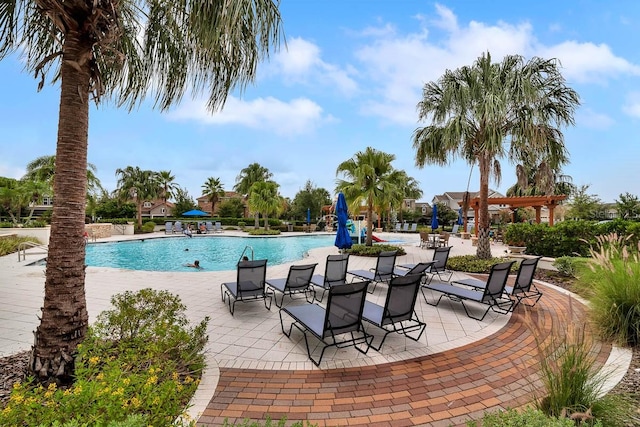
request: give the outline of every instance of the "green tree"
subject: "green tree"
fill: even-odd
[[[319,188],[314,185],[312,181],[307,180],[303,188],[297,192],[291,204],[291,213],[296,220],[306,220],[307,210],[308,208],[315,216],[316,214],[320,215],[321,213],[322,206],[331,204],[331,197],[329,191],[323,188]]]
[[[174,182],[175,176],[171,174],[171,170],[167,171],[161,171],[157,173],[157,179],[159,186],[160,184],[161,191],[160,193],[162,198],[165,205],[164,216],[166,219],[167,215],[167,211],[166,207],[167,203],[167,200],[173,198],[178,185]]]
[[[155,199],[158,195],[160,191],[160,186],[158,180],[158,176],[155,172],[148,170],[142,170],[138,167],[128,166],[124,169],[117,168],[116,173],[119,177],[117,184],[118,187],[116,191],[122,200],[132,200],[136,205],[136,216],[138,229],[142,229],[142,208],[145,201],[149,201]]]
[[[616,209],[618,213],[619,218],[627,219],[631,218],[635,218],[638,214],[640,209],[640,201],[638,197],[628,192],[624,194],[620,194],[618,199],[614,201],[616,204]]]
[[[567,154],[560,128],[574,123],[573,114],[579,103],[578,94],[566,85],[555,59],[549,60],[535,57],[525,63],[523,56],[507,55],[501,63],[492,63],[490,54],[486,53],[477,59],[473,65],[447,71],[437,82],[429,82],[424,86],[422,99],[418,104],[419,120],[432,120],[430,125],[416,129],[413,135],[413,146],[416,151],[416,164],[420,167],[429,164],[445,165],[459,156],[471,165],[477,163],[480,171],[479,214],[476,225],[479,229],[477,256],[482,259],[491,259],[489,235],[488,192],[490,177],[499,183],[501,176],[500,158],[507,156],[510,161],[518,164],[524,156],[535,161],[552,159],[560,164]]]
[[[343,192],[348,203],[350,212],[360,212],[360,207],[364,204],[367,209],[367,225],[366,246],[372,246],[373,218],[374,211],[383,211],[388,205],[390,200],[387,194],[397,194],[400,180],[401,172],[394,169],[391,164],[396,155],[390,154],[368,147],[363,151],[357,152],[352,158],[339,164],[335,175],[342,175],[345,179],[338,179],[336,192]]]
[[[177,187],[175,191],[174,214],[175,217],[179,217],[183,213],[195,209],[197,209],[197,205],[193,198],[189,195],[187,190]]]
[[[180,100],[186,91],[196,94],[208,90],[208,107],[214,111],[223,105],[230,90],[243,88],[255,78],[258,62],[269,54],[271,45],[277,46],[281,38],[281,21],[277,3],[272,0],[237,0],[230,2],[112,1],[8,0],[0,8],[0,60],[15,52],[20,53],[27,71],[40,78],[39,89],[49,76],[60,88],[53,210],[46,273],[44,303],[40,324],[36,331],[30,370],[43,380],[55,377],[61,382],[69,382],[73,377],[73,358],[78,344],[84,339],[88,324],[85,291],[85,248],[83,236],[86,196],[87,147],[90,103],[111,97],[118,104],[133,109],[151,94],[157,107],[164,111]]]
[[[24,190],[22,182],[11,178],[3,178],[0,184],[0,204],[5,212],[8,214],[14,224],[19,224],[21,221],[22,210],[27,207],[30,197]]]
[[[265,181],[261,182],[257,182],[252,185],[250,195],[248,202],[251,210],[262,213],[264,220],[264,228],[268,230],[268,216],[278,214],[281,210],[283,206],[283,200],[278,191],[278,185],[272,181]]]
[[[399,191],[395,196],[391,198],[390,204],[390,208],[396,210],[400,215],[399,219],[402,224],[403,220],[403,213],[405,209],[404,204],[404,200],[408,198],[411,199],[418,199],[422,197],[423,193],[420,187],[420,183],[414,178],[407,175],[405,171],[399,171],[399,178],[398,187]]]
[[[597,195],[586,194],[590,185],[581,185],[569,200],[569,208],[566,216],[573,219],[592,220],[596,219],[598,217],[598,213],[601,209],[601,202]]]
[[[245,210],[245,207],[242,200],[239,198],[232,198],[228,200],[221,202],[219,208],[218,213],[220,217],[233,218],[243,218]]]
[[[572,177],[562,173],[561,166],[568,161],[568,158],[561,153],[559,157],[537,162],[529,158],[526,152],[524,154],[522,163],[516,165],[516,174],[517,182],[506,191],[507,196],[534,196],[560,194],[571,195],[575,190],[575,186],[572,182]]]
[[[209,177],[202,186],[202,195],[206,196],[208,201],[212,204],[211,216],[213,217],[215,212],[215,206],[219,199],[225,195],[225,191],[221,182],[219,178]]]
[[[121,198],[110,195],[105,191],[97,201],[95,209],[95,215],[101,219],[124,218],[134,218],[136,214],[136,205],[127,201],[123,201]]]
[[[458,217],[458,212],[449,207],[446,203],[442,202],[436,202],[437,210],[437,215],[440,226],[445,224],[449,225],[457,221]]]
[[[273,174],[266,168],[257,163],[252,163],[242,170],[236,178],[236,182],[233,190],[240,194],[242,194],[245,200],[249,200],[251,195],[253,184],[260,182],[265,182],[271,180]],[[259,228],[259,213],[254,211],[255,227]],[[249,206],[251,209],[251,205],[249,202]]]

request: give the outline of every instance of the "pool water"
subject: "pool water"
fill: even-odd
[[[274,265],[302,260],[306,252],[312,249],[334,245],[335,236],[326,235],[324,236],[252,237],[254,238],[217,236],[213,237],[200,236],[192,238],[184,237],[157,238],[108,243],[88,244],[86,250],[86,265],[96,267],[108,267],[135,270],[158,271],[211,271],[234,270],[245,248],[251,247],[245,251],[250,260],[253,252],[253,259],[268,259],[268,265]],[[193,262],[198,259],[203,270],[187,267],[186,264]]]

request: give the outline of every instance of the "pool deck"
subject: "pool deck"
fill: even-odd
[[[548,284],[539,284],[545,295],[528,315],[520,308],[510,317],[490,312],[482,322],[468,318],[460,304],[444,299],[438,307],[427,305],[420,294],[416,307],[417,315],[427,323],[427,330],[418,343],[396,334],[389,335],[381,352],[371,350],[365,356],[350,348],[327,350],[319,369],[308,360],[302,334],[294,331],[290,339],[282,334],[277,307],[267,311],[262,302],[238,303],[233,317],[221,300],[220,283],[235,280],[236,271],[151,272],[88,267],[86,277],[87,303],[91,322],[101,310],[110,309],[110,299],[113,294],[150,287],[176,293],[186,306],[189,319],[196,323],[209,316],[207,355],[208,366],[189,412],[199,426],[218,426],[225,420],[263,419],[268,415],[277,420],[285,415],[289,421],[308,420],[321,425],[361,425],[384,426],[424,425],[461,425],[486,411],[523,406],[540,394],[535,339],[528,325],[531,321],[540,326],[546,340],[555,328],[564,329],[570,315],[582,317],[585,305],[576,296]],[[30,349],[43,300],[44,266],[25,266],[42,255],[28,255],[26,262],[18,262],[16,254],[0,257],[0,357]],[[612,387],[626,374],[632,352],[598,343],[593,343],[599,362],[609,374],[607,389]],[[419,234],[375,233],[385,240],[406,240],[406,255],[397,258],[397,263],[414,263],[432,258],[433,250],[418,248]],[[339,253],[336,247],[313,249],[307,257],[292,264],[317,263],[316,273],[323,273],[326,255]],[[471,241],[450,237],[451,256],[476,253]],[[375,258],[351,256],[348,270],[374,268]],[[291,263],[267,266],[267,278],[286,277]],[[386,287],[379,286],[370,299],[382,303]],[[506,247],[492,243],[493,256],[504,255]],[[226,231],[211,237],[245,235],[237,231]],[[123,236],[117,236],[106,240],[123,240]],[[468,277],[456,272],[454,278]]]

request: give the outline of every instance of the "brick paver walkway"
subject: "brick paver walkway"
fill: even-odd
[[[221,368],[219,383],[212,399],[198,422],[198,426],[220,426],[226,417],[231,422],[248,419],[263,420],[269,415],[275,421],[285,416],[290,424],[298,420],[308,420],[321,426],[437,426],[464,425],[469,419],[479,419],[484,412],[525,405],[544,393],[537,374],[539,367],[536,339],[528,325],[534,324],[539,326],[538,339],[548,343],[552,333],[567,330],[567,324],[573,320],[583,319],[584,308],[579,302],[553,289],[543,287],[544,296],[534,309],[528,310],[518,308],[505,328],[490,336],[460,348],[406,361],[354,368],[321,370],[265,370]],[[593,343],[594,350],[598,355],[598,364],[604,364],[611,349],[608,345]]]

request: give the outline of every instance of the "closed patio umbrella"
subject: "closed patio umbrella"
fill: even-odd
[[[432,231],[435,231],[439,226],[439,224],[437,216],[437,206],[434,202],[432,210],[432,218],[431,225]]]
[[[337,232],[335,242],[335,246],[342,250],[342,249],[346,249],[351,248],[352,244],[352,240],[348,229],[346,225],[348,218],[348,210],[344,194],[340,191],[336,204],[336,214],[338,222]]]

